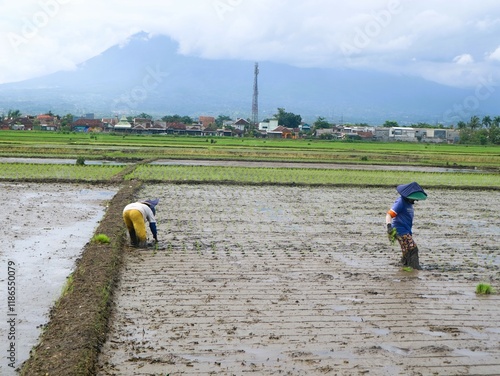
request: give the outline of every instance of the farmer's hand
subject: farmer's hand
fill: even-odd
[[[155,243],[158,243],[158,239],[159,238],[155,237],[154,238]]]
[[[386,225],[387,229],[387,233],[390,234],[392,233],[393,229],[392,225],[393,224],[389,223]]]

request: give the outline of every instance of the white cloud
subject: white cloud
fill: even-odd
[[[474,58],[469,54],[463,54],[456,56],[453,60],[453,62],[459,65],[465,65],[474,63]]]
[[[488,58],[489,60],[500,61],[500,46],[496,48],[492,53],[488,54],[487,58]]]
[[[500,60],[497,36],[500,32],[500,3],[495,0],[483,0],[480,5],[471,0],[456,0],[451,7],[449,0],[410,1],[406,0],[363,0],[352,2],[325,0],[196,0],[184,1],[174,0],[108,1],[86,0],[24,0],[20,3],[6,2],[2,6],[0,49],[0,83],[26,79],[64,69],[73,69],[79,64],[116,44],[124,43],[129,36],[141,30],[157,34],[164,34],[179,42],[180,53],[215,59],[224,58],[274,61],[300,66],[342,68],[351,67],[421,76],[427,79],[455,86],[466,76],[491,74],[496,79],[495,61]],[[481,56],[485,59],[476,61],[471,56]]]

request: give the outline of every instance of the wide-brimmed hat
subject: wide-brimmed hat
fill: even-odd
[[[153,214],[156,214],[155,208],[158,203],[159,203],[159,199],[157,198],[155,199],[150,199],[141,201],[141,203],[143,203],[149,206],[153,212]]]
[[[397,191],[402,197],[413,200],[425,200],[427,197],[427,195],[421,186],[416,182],[412,182],[412,183],[400,185],[396,188]]]

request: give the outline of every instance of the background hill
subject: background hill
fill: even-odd
[[[225,114],[234,117],[251,118],[254,61],[210,60],[180,55],[177,51],[178,45],[166,36],[158,36],[147,39],[143,33],[135,35],[125,46],[115,46],[82,64],[75,71],[64,71],[25,81],[0,85],[0,111],[5,113],[10,109],[18,109],[23,113],[37,114],[49,111],[62,115],[68,113],[76,115],[92,112],[99,116],[122,115],[133,115],[144,112],[157,117],[174,114],[193,116]],[[330,121],[363,122],[376,125],[388,120],[396,120],[401,124],[442,122],[447,124],[469,119],[473,115],[498,115],[499,93],[493,90],[486,100],[476,100],[474,90],[457,89],[412,77],[368,73],[363,71],[304,68],[261,61],[259,65],[259,120],[271,117],[279,107],[300,115],[307,121],[313,121],[320,115]],[[459,112],[455,107],[465,105],[476,107]]]

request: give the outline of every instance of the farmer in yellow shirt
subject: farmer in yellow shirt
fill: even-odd
[[[155,208],[159,201],[159,199],[155,199],[151,200],[147,200],[135,202],[127,205],[124,209],[123,214],[123,218],[128,230],[132,246],[142,248],[147,246],[146,223],[147,221],[148,223],[154,239],[156,243],[158,242],[155,216],[156,212]]]

